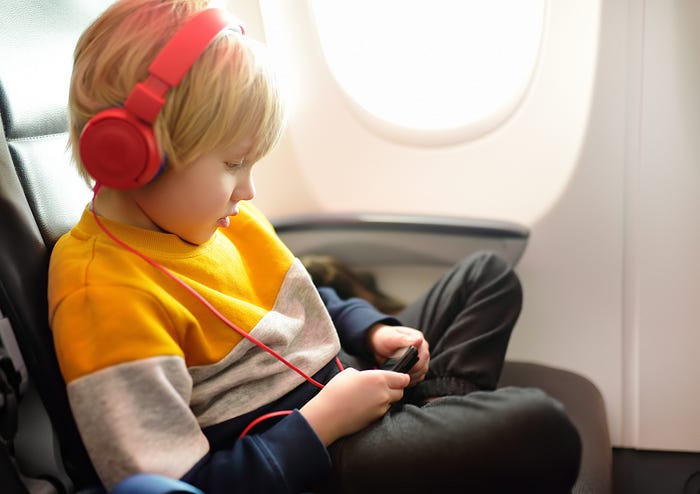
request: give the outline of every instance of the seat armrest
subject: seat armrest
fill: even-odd
[[[279,235],[295,254],[300,256],[307,254],[332,255],[353,266],[410,264],[451,265],[473,252],[479,250],[489,250],[495,252],[512,265],[516,264],[524,251],[529,235],[529,229],[516,223],[495,220],[424,215],[359,213],[355,214],[330,214],[326,213],[293,216],[274,219],[273,223]]]
[[[572,492],[576,494],[609,494],[612,489],[612,448],[608,426],[604,399],[598,388],[584,376],[565,370],[540,364],[514,361],[506,361],[498,387],[513,386],[538,388],[562,403],[572,421],[577,428],[582,441],[582,457],[579,477]]]

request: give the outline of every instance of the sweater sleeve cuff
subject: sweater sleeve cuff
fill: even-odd
[[[364,320],[362,326],[356,326],[352,329],[346,329],[342,336],[342,340],[343,348],[350,354],[362,358],[368,362],[374,362],[374,357],[371,351],[367,348],[366,341],[367,334],[370,328],[376,324],[381,323],[392,326],[397,326],[402,325],[400,321],[394,317],[377,314],[374,318],[368,318]]]
[[[291,414],[283,419],[274,427],[262,433],[260,438],[278,465],[284,476],[290,492],[306,492],[318,487],[320,481],[327,478],[331,467],[331,461],[330,456],[325,446],[318,437],[313,429],[298,410],[294,410]]]
[[[353,297],[343,300],[338,296],[334,289],[327,287],[320,287],[318,291],[337,329],[342,346],[347,353],[364,359],[369,363],[375,360],[366,347],[365,343],[367,331],[375,324],[382,323],[389,325],[401,325],[400,320],[381,312],[364,299]]]

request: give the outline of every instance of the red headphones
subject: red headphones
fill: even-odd
[[[204,10],[187,22],[162,49],[149,67],[149,77],[143,82],[139,82],[130,93],[123,106],[104,110],[93,116],[82,130],[79,142],[80,157],[86,169],[99,185],[120,189],[136,188],[146,184],[156,177],[166,160],[159,153],[152,125],[165,101],[165,95],[169,89],[176,86],[198,58],[221,31],[228,28],[244,34],[243,26],[232,26],[226,12],[214,8]]]

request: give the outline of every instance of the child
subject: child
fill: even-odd
[[[279,138],[283,119],[281,101],[260,47],[235,27],[217,28],[221,13],[196,0],[118,0],[84,34],[77,44],[70,94],[70,128],[73,156],[85,178],[95,183],[96,196],[76,226],[58,242],[51,257],[49,290],[50,322],[74,417],[94,466],[107,489],[139,471],[183,479],[211,494],[229,492],[385,492],[389,487],[406,492],[568,492],[577,475],[580,448],[577,433],[559,406],[536,390],[506,389],[495,391],[510,333],[520,311],[520,286],[513,272],[500,259],[484,253],[465,260],[397,316],[387,316],[359,298],[341,300],[331,288],[316,288],[299,260],[282,244],[263,215],[248,202],[255,196],[251,170]],[[342,369],[337,357],[342,346],[344,360],[362,360],[376,367],[397,350],[413,344],[421,357],[407,374],[376,369]],[[162,47],[187,31],[169,55]]]

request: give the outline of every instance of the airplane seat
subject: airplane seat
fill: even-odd
[[[603,494],[612,493],[613,470],[612,448],[607,421],[605,404],[602,394],[592,382],[583,376],[566,370],[529,362],[513,361],[506,361],[498,386],[538,387],[562,403],[572,421],[578,430],[582,441],[582,459],[578,478],[571,494]]]
[[[81,440],[69,408],[65,387],[54,352],[52,337],[48,324],[46,295],[47,269],[51,249],[59,237],[77,221],[91,194],[70,165],[67,150],[66,104],[73,49],[80,33],[112,0],[26,0],[0,3],[0,123],[3,128],[0,147],[0,349],[12,355],[15,342],[21,353],[14,352],[12,362],[22,378],[13,388],[20,395],[18,427],[13,446],[17,464],[24,476],[47,481],[54,489],[46,492],[94,492],[93,487],[99,483]],[[602,398],[594,385],[574,374],[534,364],[507,362],[501,384],[542,387],[565,404],[582,435],[584,446],[584,462],[575,492],[605,493],[610,491],[611,452]],[[0,463],[0,484],[2,492],[27,492],[20,487],[11,488]],[[10,408],[0,386],[0,417]]]
[[[96,479],[69,409],[64,382],[60,374],[48,325],[46,291],[48,261],[53,244],[79,217],[90,192],[70,166],[66,150],[67,138],[66,104],[73,49],[80,33],[109,2],[104,1],[80,0],[49,2],[31,0],[20,2],[3,2],[0,7],[0,111],[3,130],[0,151],[0,317],[4,327],[11,326],[13,331],[3,332],[1,346],[10,352],[17,344],[21,353],[14,352],[13,365],[24,378],[17,389],[20,399],[17,433],[12,445],[19,465],[26,475],[50,480],[60,492],[93,484]]]

